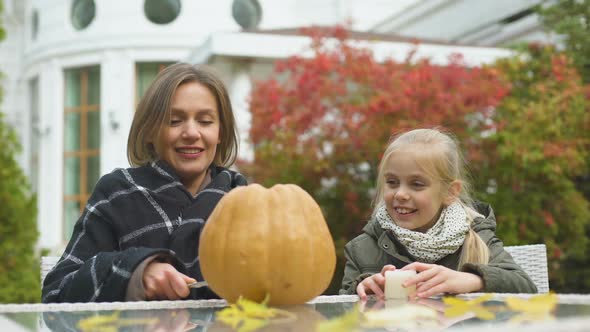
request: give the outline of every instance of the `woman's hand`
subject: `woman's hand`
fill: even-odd
[[[192,330],[198,326],[190,321],[191,317],[189,311],[185,309],[179,310],[166,310],[168,311],[159,310],[155,312],[157,320],[157,322],[146,327],[144,330],[150,332],[183,332]],[[154,317],[154,312],[150,310],[152,317]]]
[[[407,287],[412,285],[416,285],[416,295],[421,298],[426,298],[443,293],[451,293],[453,294],[475,292],[481,290],[484,286],[482,278],[472,273],[462,272],[456,271],[439,265],[416,262],[405,266],[400,270],[415,270],[418,274],[404,282],[402,286]]]
[[[154,261],[148,264],[144,271],[143,278],[143,284],[147,300],[176,300],[184,298],[190,294],[190,290],[187,284],[190,283],[197,281],[177,271],[171,264]]]
[[[367,294],[375,294],[378,299],[384,299],[385,273],[387,271],[392,271],[396,270],[396,267],[392,265],[385,265],[382,269],[380,273],[375,274],[362,280],[357,286],[356,291],[361,300],[367,300]]]

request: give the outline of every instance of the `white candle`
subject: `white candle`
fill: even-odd
[[[405,299],[408,297],[412,296],[416,293],[416,289],[415,285],[410,286],[406,288],[402,286],[402,283],[408,279],[416,275],[416,271],[412,270],[396,270],[392,271],[385,271],[385,299]]]

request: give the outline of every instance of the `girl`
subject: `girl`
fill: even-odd
[[[469,194],[469,186],[465,178],[464,163],[456,141],[450,135],[435,129],[416,129],[400,135],[391,142],[384,153],[378,172],[375,206],[371,219],[363,229],[364,233],[350,241],[345,247],[346,262],[341,294],[358,294],[363,300],[371,293],[380,298],[384,297],[385,271],[398,269],[415,270],[418,274],[405,282],[403,286],[417,285],[417,297],[424,298],[443,293],[494,292],[521,293],[537,292],[534,283],[503,248],[503,244],[495,235],[496,222],[491,207],[480,204],[476,207]]]
[[[232,107],[225,87],[221,80],[206,68],[180,63],[167,67],[157,76],[140,101],[134,116],[128,139],[127,154],[132,168],[117,169],[103,176],[96,185],[84,211],[75,226],[71,239],[58,263],[43,281],[42,302],[74,302],[144,300],[174,300],[188,297],[205,298],[216,296],[209,289],[202,288],[191,293],[187,284],[202,279],[199,266],[198,247],[199,236],[205,221],[223,195],[237,186],[247,184],[242,174],[226,169],[235,162],[238,141]]]

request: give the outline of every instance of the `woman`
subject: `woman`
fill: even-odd
[[[139,300],[173,300],[185,298],[210,298],[216,295],[206,288],[191,291],[186,284],[202,279],[199,265],[198,246],[199,236],[204,223],[222,196],[237,186],[248,184],[241,174],[227,169],[236,159],[238,143],[233,112],[226,88],[220,79],[206,68],[180,63],[167,67],[157,76],[140,101],[128,136],[127,153],[132,168],[115,170],[105,175],[98,181],[82,215],[76,224],[71,239],[58,263],[43,281],[42,302],[77,302]]]

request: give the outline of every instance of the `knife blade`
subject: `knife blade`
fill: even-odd
[[[208,285],[207,281],[198,281],[196,282],[187,284],[188,287],[191,288],[200,288],[208,286]]]

